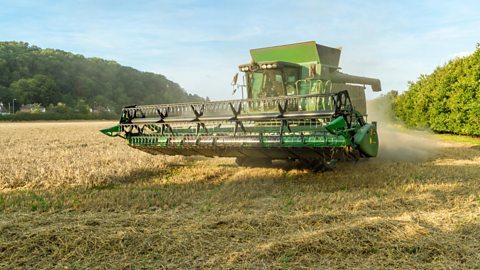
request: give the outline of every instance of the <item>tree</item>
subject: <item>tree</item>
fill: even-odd
[[[26,79],[21,79],[14,82],[10,85],[10,89],[19,102],[25,104],[35,103],[39,103],[45,106],[49,104],[58,102],[57,87],[54,80],[44,75],[36,75],[32,78]]]
[[[53,49],[42,49],[24,42],[0,42],[0,101],[7,105],[14,97],[21,103],[39,103],[43,105],[54,104],[61,102],[70,108],[75,108],[80,100],[90,107],[98,106],[111,108],[118,112],[124,106],[134,104],[184,102],[204,100],[196,95],[190,95],[177,84],[169,80],[162,75],[146,72],[141,72],[132,68],[123,66],[113,61],[109,61],[98,58],[87,58],[83,56]]]
[[[75,110],[76,111],[82,114],[86,114],[90,113],[91,108],[90,107],[84,99],[79,99],[76,105]]]
[[[434,131],[470,135],[480,135],[480,47],[477,46],[476,52],[469,56],[452,60],[443,66],[436,69],[430,75],[421,75],[416,82],[411,82],[408,91],[407,91],[395,98],[394,104],[395,114],[405,122],[407,126],[414,127],[429,127]]]

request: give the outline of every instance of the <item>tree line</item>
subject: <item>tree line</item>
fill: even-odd
[[[189,94],[176,83],[168,80],[165,76],[148,72],[141,72],[130,67],[122,66],[114,61],[110,61],[97,58],[87,58],[82,55],[54,49],[43,49],[24,42],[0,42],[0,102],[7,104],[16,98],[16,104],[27,104],[38,103],[45,107],[55,107],[58,103],[63,104],[68,108],[85,108],[85,104],[91,108],[107,108],[118,113],[124,105],[199,101],[204,99],[196,95]]]
[[[402,94],[395,97],[393,103],[393,108],[396,116],[402,120],[408,127],[423,128],[427,127],[436,132],[480,136],[480,44],[477,44],[477,49],[473,54],[466,57],[453,59],[443,66],[436,68],[431,75],[421,75],[419,79],[415,82],[409,82],[409,89]]]

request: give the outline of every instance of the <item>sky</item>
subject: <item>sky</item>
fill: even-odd
[[[0,41],[22,41],[44,48],[52,48],[110,60],[141,70],[162,74],[169,79],[178,83],[188,92],[215,100],[237,98],[232,96],[231,78],[238,70],[238,65],[250,62],[249,49],[314,40],[318,43],[332,47],[343,47],[340,65],[344,73],[378,78],[382,81],[383,93],[393,90],[402,92],[408,88],[408,81],[415,81],[422,74],[428,74],[451,59],[472,53],[480,41],[480,1],[408,1],[370,1],[366,0],[332,1],[285,0],[271,1],[245,0],[240,1],[148,0],[127,1],[115,0],[51,0],[0,0]],[[379,95],[367,88],[367,98],[373,98]]]

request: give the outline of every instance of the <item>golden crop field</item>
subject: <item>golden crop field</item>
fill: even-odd
[[[233,159],[217,159],[152,156],[126,146],[123,140],[105,137],[97,130],[111,126],[112,122],[48,122],[44,123],[0,123],[0,269],[242,269],[394,269],[480,269],[480,147],[470,144],[438,141],[422,134],[389,129],[380,130],[382,152],[379,158],[353,163],[339,163],[335,170],[322,173],[278,168],[244,168],[236,166]]]

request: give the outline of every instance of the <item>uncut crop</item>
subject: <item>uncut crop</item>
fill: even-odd
[[[111,122],[51,122],[49,123],[0,123],[0,189],[37,188],[46,188],[72,186],[95,186],[127,181],[132,177],[141,177],[145,175],[158,173],[170,161],[176,159],[158,156],[151,156],[142,152],[134,151],[121,141],[109,138],[97,131],[115,124]]]

